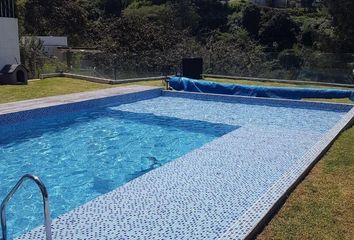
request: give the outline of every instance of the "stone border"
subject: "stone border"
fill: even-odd
[[[354,108],[354,104],[345,103],[325,102],[308,101],[288,99],[276,98],[255,97],[251,96],[229,95],[207,93],[191,92],[168,90],[163,90],[163,95],[168,96],[173,96],[190,98],[198,100],[211,101],[219,101],[239,103],[249,104],[253,104],[260,105],[258,104],[271,105],[279,105],[289,107],[304,107],[308,108],[312,105],[315,109],[320,110],[343,111],[349,111]]]
[[[131,83],[144,81],[148,81],[165,80],[167,76],[160,76],[152,77],[140,78],[122,79],[116,80],[103,78],[88,76],[75,74],[67,73],[52,73],[48,74],[41,74],[39,79],[43,79],[55,77],[64,77],[73,78],[81,80],[84,80],[97,83],[111,84],[114,85],[114,84]]]
[[[352,84],[346,84],[330,83],[322,82],[306,81],[294,80],[274,79],[263,78],[247,77],[233,76],[225,75],[205,74],[203,74],[203,77],[226,79],[235,80],[241,80],[254,81],[267,82],[284,83],[288,84],[305,85],[310,85],[308,84],[315,85],[333,87],[354,88],[354,83]]]

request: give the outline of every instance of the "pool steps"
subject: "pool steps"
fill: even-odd
[[[52,240],[51,223],[49,204],[48,192],[44,184],[40,178],[36,176],[29,174],[23,175],[20,179],[7,195],[1,204],[0,211],[1,209],[1,219],[2,235],[2,239],[0,240],[7,240],[7,233],[6,214],[5,210],[7,205],[12,198],[14,194],[18,191],[25,181],[30,180],[34,181],[39,188],[41,192],[43,199],[44,218],[45,220],[44,224],[45,226],[45,230],[46,240]]]

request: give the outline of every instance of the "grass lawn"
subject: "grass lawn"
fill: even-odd
[[[10,102],[45,97],[66,94],[81,92],[86,91],[90,91],[107,88],[131,85],[160,86],[164,88],[163,81],[159,80],[153,81],[147,81],[114,85],[96,83],[69,78],[48,78],[50,79],[30,81],[28,85],[0,85],[0,104]],[[216,82],[231,83],[250,85],[275,86],[278,87],[284,86],[289,87],[317,87],[312,85],[298,85],[281,83],[263,82],[240,80],[214,79],[208,79]],[[354,103],[347,99],[307,99],[313,101],[323,101],[345,103]]]
[[[284,205],[265,229],[258,237],[258,239],[349,239],[354,239],[354,127],[342,134],[329,151],[299,186],[295,190],[289,197]],[[117,85],[109,85],[65,78],[52,78],[50,79],[35,81],[30,81],[28,86],[0,86],[0,103],[10,102],[56,95],[80,92],[113,87],[132,85],[163,86],[162,81],[151,81]],[[279,83],[259,82],[239,80],[221,80],[219,79],[214,81],[233,83],[271,86],[304,87],[320,87],[309,85],[298,85]],[[347,103],[354,103],[347,99],[309,99],[317,101],[327,101]]]
[[[142,85],[158,86],[162,86],[162,81],[154,81],[135,83],[131,83],[118,85],[114,85],[95,83],[86,81],[67,78],[50,78],[50,79],[30,81],[28,85],[0,85],[0,103],[4,103],[23,100],[66,94],[88,91],[90,91],[107,88],[137,84]]]

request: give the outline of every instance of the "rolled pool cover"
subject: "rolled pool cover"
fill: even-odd
[[[209,81],[201,80],[196,80],[183,77],[175,77],[177,76],[168,78],[169,86],[178,91],[198,92],[203,93],[223,94],[232,95],[248,96],[259,97],[276,98],[291,99],[299,100],[305,98],[326,98],[330,99],[335,98],[348,98],[354,102],[354,90],[325,89],[315,88],[301,88],[279,87],[267,87],[251,85],[242,85],[234,84],[218,83]]]

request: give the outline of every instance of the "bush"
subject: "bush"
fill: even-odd
[[[267,14],[271,16],[270,19],[263,23],[259,35],[261,43],[267,46],[269,50],[274,51],[281,51],[285,49],[289,49],[293,47],[296,42],[297,44],[297,36],[300,31],[299,26],[292,20],[288,14],[281,12],[276,11],[272,11]]]
[[[26,37],[20,40],[20,50],[22,62],[23,65],[28,69],[30,78],[37,78],[40,70],[43,66],[45,57],[43,47],[43,42],[39,39],[36,37]]]

